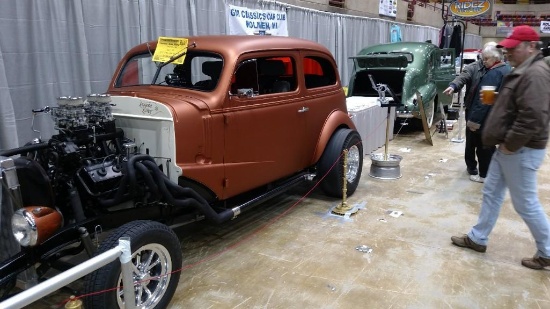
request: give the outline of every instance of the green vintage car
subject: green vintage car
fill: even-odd
[[[441,49],[432,43],[416,42],[398,42],[372,46],[362,49],[356,57],[351,57],[354,61],[354,69],[350,81],[348,92],[348,97],[355,96],[377,97],[378,93],[372,86],[369,75],[373,78],[376,84],[385,84],[394,92],[396,99],[403,104],[396,111],[396,122],[402,123],[406,118],[422,124],[416,97],[416,91],[420,92],[426,115],[428,127],[432,126],[434,117],[440,102],[445,109],[452,103],[452,97],[442,94],[444,90],[455,77],[455,58],[454,49]]]

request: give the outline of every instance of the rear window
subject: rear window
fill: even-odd
[[[414,57],[412,53],[404,52],[374,52],[372,53],[368,53],[368,55],[382,55],[386,54],[393,55],[401,55],[403,56],[407,59],[408,63],[412,63],[414,59]]]
[[[336,83],[336,74],[333,66],[331,62],[324,58],[320,57],[305,57],[303,60],[304,68],[304,75],[306,86],[309,89],[333,85]]]

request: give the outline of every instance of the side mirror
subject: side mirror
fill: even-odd
[[[170,73],[172,74],[167,74],[165,78],[165,82],[169,85],[180,85],[181,83],[181,81],[178,75],[176,74]]]
[[[252,88],[244,88],[240,89],[237,89],[237,96],[240,98],[249,98],[254,96],[254,93]]]

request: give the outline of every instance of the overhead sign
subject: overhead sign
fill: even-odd
[[[461,17],[473,17],[489,13],[491,8],[492,4],[489,0],[453,0],[450,5],[450,11],[453,15]]]
[[[541,21],[540,28],[540,32],[543,33],[550,33],[550,21]]]
[[[229,34],[234,35],[265,35],[288,36],[287,23],[287,16],[286,11],[256,9],[252,9],[230,5],[228,5],[227,14],[227,18],[229,29]]]
[[[186,50],[188,43],[188,39],[184,38],[168,37],[159,37],[155,51],[152,60],[156,62],[167,62],[172,59],[172,58],[181,54]],[[173,61],[174,64],[183,64],[185,57],[185,53],[182,56]]]

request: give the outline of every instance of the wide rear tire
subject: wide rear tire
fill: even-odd
[[[180,243],[174,232],[166,225],[151,221],[132,221],[120,227],[109,235],[102,243],[99,248],[97,254],[102,253],[118,245],[119,237],[130,237],[132,256],[132,266],[134,282],[138,282],[134,287],[137,308],[167,308],[178,284],[182,262],[182,253]],[[85,294],[108,290],[122,285],[121,268],[121,262],[117,259],[87,276],[86,281]],[[84,298],[84,305],[85,309],[114,308],[124,308],[123,288],[118,289],[90,296]]]
[[[339,129],[333,135],[329,141],[325,150],[318,163],[317,170],[317,177],[320,179],[324,177],[320,185],[321,189],[329,196],[333,197],[342,198],[343,193],[344,157],[342,154],[345,149],[348,149],[348,159],[346,173],[347,185],[347,196],[351,196],[355,191],[359,183],[362,171],[363,157],[363,146],[359,133],[353,130],[347,129]]]

